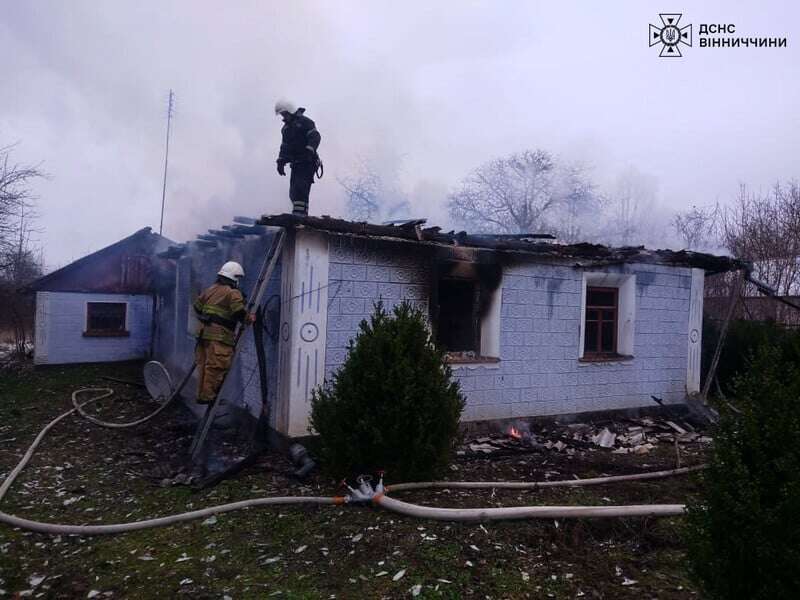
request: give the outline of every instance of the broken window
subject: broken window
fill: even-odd
[[[85,336],[124,336],[129,334],[126,328],[126,323],[127,303],[123,302],[87,302],[86,327]]]
[[[475,281],[456,279],[442,279],[439,283],[439,315],[437,336],[439,344],[447,351],[460,353],[471,352],[477,355],[480,349],[480,337],[478,308],[479,304],[479,287]]]
[[[437,343],[446,351],[451,361],[468,362],[478,360],[496,361],[499,354],[500,280],[502,275],[499,265],[452,261],[440,264],[439,276],[434,297],[435,301],[434,322]]]
[[[602,287],[587,287],[586,294],[584,357],[617,355],[618,292],[618,288]]]

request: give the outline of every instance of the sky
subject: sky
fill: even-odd
[[[173,88],[177,101],[171,134],[164,235],[179,242],[229,222],[236,215],[256,216],[289,211],[288,182],[274,171],[281,125],[273,110],[275,99],[286,98],[305,108],[321,132],[325,177],[312,187],[311,213],[344,216],[346,207],[339,179],[352,175],[360,159],[392,164],[413,201],[412,214],[447,227],[446,196],[469,171],[492,158],[531,148],[543,148],[566,160],[582,160],[601,189],[632,168],[653,177],[661,210],[667,214],[690,206],[731,201],[741,182],[765,191],[776,181],[800,177],[800,3],[792,1],[731,2],[551,1],[291,1],[225,2],[150,0],[102,2],[33,0],[5,3],[0,19],[0,53],[7,59],[0,99],[0,146],[15,143],[14,160],[40,166],[49,177],[34,184],[46,266],[54,269],[146,226],[159,227],[168,92]],[[658,12],[683,12],[680,25],[693,24],[694,44],[678,59],[658,58],[658,47],[648,47],[648,23],[658,24]],[[735,23],[737,37],[788,37],[787,48],[699,48],[700,23]]]

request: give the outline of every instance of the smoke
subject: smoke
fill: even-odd
[[[381,147],[402,158],[400,187],[411,202],[410,214],[447,227],[446,195],[468,171],[492,158],[535,146],[590,165],[600,189],[607,191],[627,164],[658,179],[658,203],[668,211],[734,197],[739,180],[759,187],[797,175],[796,145],[800,124],[794,117],[800,82],[790,76],[798,58],[797,47],[758,53],[693,52],[671,65],[653,55],[641,37],[655,14],[643,3],[628,2],[613,6],[514,3],[499,10],[490,2],[432,4],[412,1],[399,5],[342,1],[333,8],[312,0],[286,3],[239,2],[223,11],[211,2],[115,3],[43,1],[5,5],[0,28],[0,53],[14,57],[0,96],[0,143],[20,141],[19,162],[41,165],[53,178],[36,184],[48,266],[58,266],[149,225],[157,227],[160,208],[167,92],[174,88],[177,100],[170,154],[164,234],[180,242],[236,216],[288,211],[288,181],[274,172],[281,125],[271,110],[276,99],[283,96],[304,107],[320,128],[326,177],[312,187],[312,214],[345,215],[345,199],[337,179],[351,174],[354,163]],[[800,7],[769,3],[737,10],[737,18],[775,36],[799,16]],[[746,87],[740,84],[744,70],[751,74]]]

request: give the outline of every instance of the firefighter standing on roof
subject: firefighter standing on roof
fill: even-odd
[[[289,102],[281,100],[275,103],[275,114],[282,117],[284,124],[282,128],[282,141],[277,162],[277,171],[281,176],[285,176],[285,165],[290,163],[291,169],[289,195],[293,208],[293,215],[308,215],[310,189],[316,173],[321,176],[321,162],[317,153],[321,138],[313,120],[304,115],[305,108],[297,108]]]
[[[215,400],[222,382],[232,363],[234,347],[234,331],[237,323],[247,320],[251,322],[255,319],[246,313],[243,295],[238,288],[240,279],[244,278],[244,270],[238,262],[225,262],[218,273],[216,282],[200,294],[193,306],[196,314],[202,325],[197,335],[196,364],[198,371],[198,385],[197,402],[201,404],[210,404]]]

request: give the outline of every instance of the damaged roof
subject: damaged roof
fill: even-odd
[[[152,291],[153,275],[152,259],[156,253],[164,249],[172,242],[159,234],[152,232],[151,227],[146,227],[106,247],[72,262],[32,282],[22,289],[26,292],[49,291],[91,293],[148,293]]]
[[[358,222],[324,216],[300,216],[291,214],[263,215],[260,219],[236,216],[233,224],[210,230],[187,243],[174,245],[156,255],[162,258],[177,259],[192,245],[200,249],[214,249],[221,242],[227,242],[249,235],[263,235],[268,233],[269,227],[313,229],[338,235],[389,240],[449,247],[461,247],[523,254],[545,260],[573,262],[574,266],[581,268],[629,263],[646,263],[680,267],[700,268],[709,273],[719,273],[745,268],[745,263],[734,258],[684,250],[653,250],[640,246],[613,247],[589,243],[562,244],[554,241],[554,236],[547,234],[469,234],[464,231],[442,232],[441,227],[423,227],[425,219],[414,219],[383,224]]]
[[[563,244],[541,240],[554,238],[545,234],[490,235],[451,231],[444,233],[440,227],[423,227],[424,220],[413,220],[399,225],[391,224],[382,225],[338,219],[327,216],[300,216],[290,214],[266,215],[257,221],[257,225],[289,228],[306,228],[342,235],[454,246],[522,253],[546,259],[563,260],[574,260],[582,267],[587,267],[626,263],[647,263],[681,267],[701,268],[712,274],[744,268],[744,263],[734,258],[684,250],[651,250],[641,246],[612,247],[588,243]]]

